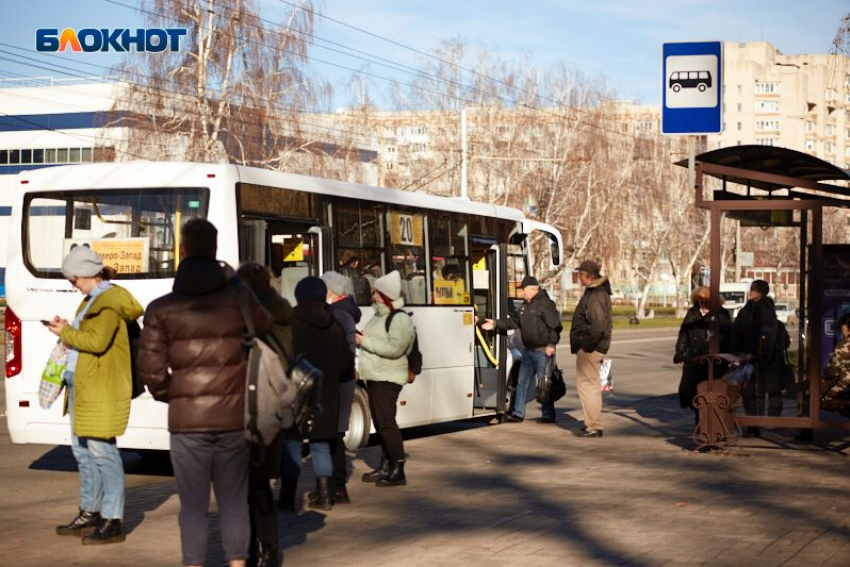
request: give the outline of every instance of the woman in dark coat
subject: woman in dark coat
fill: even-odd
[[[250,549],[251,565],[261,567],[279,564],[277,511],[274,505],[274,496],[268,481],[277,477],[280,471],[283,446],[283,433],[277,435],[270,445],[261,452],[257,447],[252,447],[252,459],[249,472],[249,500],[252,540]],[[261,305],[271,314],[274,321],[271,331],[282,345],[291,353],[293,348],[291,323],[293,315],[293,309],[287,300],[280,296],[271,286],[271,273],[269,268],[257,263],[245,263],[235,272],[253,291]]]
[[[323,376],[319,399],[323,411],[315,420],[311,431],[308,437],[316,481],[316,497],[308,503],[311,508],[330,510],[333,506],[331,479],[333,472],[331,453],[337,437],[341,379],[346,378],[352,370],[354,361],[343,329],[331,312],[326,302],[327,287],[319,277],[309,276],[300,281],[295,288],[295,296],[298,303],[294,309],[293,327],[293,346],[296,356],[302,356],[322,372]],[[294,488],[300,475],[301,439],[288,439],[285,443],[282,486],[281,508],[294,509]]]
[[[697,393],[698,384],[708,379],[708,364],[695,359],[709,353],[710,291],[708,287],[701,287],[694,290],[691,297],[693,305],[686,314],[679,331],[673,363],[684,365],[678,392],[681,407],[694,409],[696,422],[699,422],[697,409],[692,405]],[[720,352],[728,352],[730,345],[731,317],[729,311],[721,307],[719,324],[720,340]],[[721,378],[726,369],[717,365],[714,370],[714,378]]]

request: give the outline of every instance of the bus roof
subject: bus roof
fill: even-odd
[[[444,197],[393,189],[319,178],[258,168],[228,164],[211,164],[184,162],[163,162],[131,161],[57,166],[20,172],[17,176],[55,189],[104,188],[138,188],[141,184],[137,180],[144,179],[143,186],[156,187],[185,187],[187,180],[197,176],[198,181],[193,186],[203,186],[210,174],[234,174],[239,181],[252,184],[288,187],[308,192],[437,210],[449,210],[455,212],[520,221],[526,219],[521,211],[513,208],[450,197]]]

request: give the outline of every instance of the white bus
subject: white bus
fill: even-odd
[[[522,297],[516,286],[529,271],[529,234],[538,229],[549,237],[552,264],[557,265],[562,257],[562,237],[553,227],[525,219],[519,211],[505,207],[314,178],[240,166],[214,164],[129,162],[58,167],[19,173],[9,232],[6,327],[6,393],[7,419],[12,440],[18,443],[69,444],[69,427],[59,401],[49,410],[40,409],[37,398],[40,376],[55,339],[39,321],[58,315],[70,318],[82,297],[61,275],[61,260],[73,244],[89,244],[119,270],[116,283],[129,289],[143,305],[170,292],[179,257],[179,226],[190,218],[205,217],[218,228],[218,257],[235,267],[248,260],[270,265],[282,295],[294,303],[294,285],[302,278],[336,268],[341,257],[357,254],[359,275],[367,282],[393,269],[401,271],[407,305],[417,326],[425,371],[399,396],[398,421],[403,428],[506,411],[506,381],[511,362],[502,336],[486,332],[477,340],[473,317],[504,317],[511,297]],[[132,402],[128,430],[117,442],[123,448],[167,450],[167,406],[144,394]],[[371,426],[366,388],[358,388],[347,445],[354,448],[366,444]],[[366,296],[360,301],[365,323],[372,314]]]

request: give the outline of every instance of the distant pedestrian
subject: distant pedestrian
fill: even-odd
[[[520,285],[525,299],[516,316],[497,320],[486,319],[481,327],[486,330],[498,330],[504,332],[512,328],[521,334],[522,354],[520,360],[520,369],[516,388],[514,392],[513,413],[507,414],[507,422],[522,422],[525,417],[526,396],[536,381],[554,368],[556,347],[559,341],[562,328],[560,314],[555,304],[546,291],[541,289],[538,280],[531,276],[525,276]],[[556,423],[555,404],[551,401],[542,405],[542,416],[537,420],[541,423]]]
[[[332,509],[334,502],[331,484],[333,473],[332,455],[337,438],[340,404],[340,384],[343,379],[349,380],[353,378],[353,357],[345,336],[345,332],[332,313],[326,302],[327,288],[321,278],[309,276],[299,281],[295,288],[296,305],[294,309],[293,328],[293,348],[296,357],[303,357],[324,373],[318,398],[322,408],[321,414],[315,418],[312,429],[307,436],[310,442],[310,452],[316,480],[316,495],[309,503],[309,507],[325,510]],[[294,489],[300,475],[302,439],[298,437],[286,439],[282,473],[282,490],[292,501],[280,501],[283,509],[294,509]]]
[[[692,403],[697,394],[698,384],[708,379],[709,364],[696,358],[709,354],[710,328],[710,290],[706,287],[698,287],[691,295],[692,305],[687,312],[680,328],[675,348],[674,363],[683,365],[682,375],[678,391],[681,408],[691,408],[695,415],[695,422],[699,424],[699,413]],[[729,311],[721,307],[719,314],[720,353],[729,352],[731,345],[731,317]],[[714,379],[720,379],[725,372],[725,366],[715,365],[714,372]]]
[[[204,565],[208,538],[208,517],[211,484],[215,493],[221,525],[221,539],[225,555],[231,567],[244,567],[249,550],[250,528],[248,497],[249,448],[244,435],[244,415],[247,356],[243,343],[245,324],[236,294],[245,294],[257,334],[261,335],[272,329],[272,318],[248,289],[216,259],[217,229],[205,219],[192,219],[181,229],[180,262],[171,293],[152,302],[145,313],[138,367],[144,381],[155,399],[167,403],[172,463],[181,504],[179,519],[184,566]]]
[[[367,381],[370,405],[374,425],[381,438],[382,458],[380,466],[362,477],[363,482],[373,482],[380,487],[406,485],[405,466],[406,462],[402,435],[396,420],[398,398],[403,387],[410,380],[408,357],[412,349],[416,331],[411,317],[401,310],[404,305],[399,271],[393,271],[375,281],[373,296],[375,314],[367,324],[362,334],[358,334],[356,339],[360,350],[360,377]],[[392,320],[387,330],[387,320],[392,315]]]
[[[571,352],[576,355],[576,383],[584,417],[584,426],[577,435],[584,437],[603,437],[600,373],[601,363],[611,344],[612,320],[611,287],[608,279],[600,275],[601,269],[599,264],[590,260],[584,260],[577,269],[581,284],[585,289],[573,315],[570,337]]]
[[[279,566],[278,525],[277,511],[269,480],[278,478],[282,464],[284,433],[280,432],[266,447],[252,447],[252,457],[249,470],[249,505],[252,535],[250,548],[251,564],[256,567]],[[243,264],[237,271],[238,277],[251,288],[260,303],[272,316],[274,323],[270,331],[289,353],[292,353],[292,329],[293,307],[271,285],[271,270],[263,265],[251,262]]]
[[[346,450],[344,440],[345,433],[348,431],[352,405],[356,387],[355,370],[352,364],[349,374],[341,378],[339,416],[336,442],[332,448],[332,458],[334,467],[333,480],[333,493],[334,503],[347,504],[351,501],[346,488],[347,476]],[[352,357],[356,356],[357,351],[356,334],[356,326],[361,320],[361,310],[356,304],[354,298],[344,293],[345,281],[344,277],[336,272],[330,271],[323,274],[322,279],[327,287],[327,301],[334,316],[343,328]]]
[[[83,545],[109,544],[124,541],[125,537],[122,527],[125,499],[125,480],[122,460],[116,444],[116,437],[124,434],[129,420],[132,385],[132,368],[127,323],[134,321],[144,313],[141,305],[127,290],[111,283],[116,270],[104,266],[100,256],[88,246],[77,246],[64,258],[62,272],[72,285],[85,296],[72,323],[55,315],[48,327],[70,349],[63,377],[67,386],[63,413],[70,413],[72,451],[78,465],[80,476],[80,504],[78,516],[68,523],[55,528],[58,535],[82,536]]]

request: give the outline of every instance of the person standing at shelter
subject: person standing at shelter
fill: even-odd
[[[231,567],[244,567],[248,553],[250,537],[248,494],[249,448],[244,436],[244,415],[247,357],[243,342],[245,325],[236,294],[244,293],[257,334],[264,334],[272,328],[273,319],[250,291],[216,260],[217,229],[205,219],[192,219],[181,228],[180,262],[171,293],[152,302],[146,310],[139,357],[138,370],[154,398],[169,404],[168,419],[171,449],[170,453],[181,506],[179,517],[183,565],[204,565],[208,536],[208,514],[211,483],[215,493],[221,524],[222,546]]]
[[[675,348],[674,363],[684,365],[678,391],[681,408],[691,408],[695,415],[695,423],[699,425],[699,413],[692,403],[697,394],[698,384],[708,379],[708,363],[696,359],[709,353],[710,329],[710,290],[706,287],[700,287],[694,290],[691,297],[693,304],[686,314],[679,331]],[[729,311],[721,307],[719,317],[720,353],[728,352],[731,341],[731,317]],[[713,378],[718,379],[724,375],[725,366],[715,365]]]
[[[603,437],[602,410],[602,399],[600,381],[600,369],[602,361],[611,344],[612,322],[611,286],[608,279],[600,275],[601,266],[592,260],[584,260],[578,268],[579,281],[585,289],[573,315],[570,337],[571,352],[576,355],[576,384],[584,416],[584,426],[577,435],[583,437]]]
[[[346,453],[344,439],[345,434],[348,430],[352,404],[356,387],[355,370],[353,364],[347,375],[340,378],[340,397],[338,427],[336,442],[332,448],[333,471],[333,495],[334,503],[346,504],[351,502],[346,486],[347,476]],[[356,356],[357,349],[356,336],[356,325],[361,321],[361,311],[352,297],[344,294],[345,278],[337,272],[330,271],[323,274],[322,279],[327,287],[327,300],[331,312],[343,328],[352,357]]]
[[[486,330],[496,330],[506,332],[509,328],[520,331],[523,347],[519,375],[514,397],[513,412],[506,417],[509,422],[522,422],[525,416],[526,396],[531,386],[540,377],[553,368],[555,353],[562,329],[560,315],[555,304],[545,290],[541,290],[538,280],[534,277],[526,276],[520,284],[524,297],[524,301],[516,317],[510,317],[498,320],[486,319],[481,327]],[[542,405],[542,417],[537,420],[541,423],[556,423],[554,401]]]
[[[85,296],[72,323],[55,315],[48,328],[70,349],[63,377],[67,385],[64,411],[70,414],[72,452],[78,464],[80,479],[80,512],[70,523],[55,528],[58,535],[82,536],[83,545],[107,544],[125,541],[122,525],[125,499],[125,480],[122,460],[115,439],[125,432],[129,419],[132,384],[131,358],[127,322],[134,321],[144,313],[141,305],[128,291],[109,282],[115,274],[114,268],[104,266],[100,256],[88,246],[77,246],[70,251],[62,265],[62,274]]]
[[[773,301],[769,296],[769,284],[763,280],[754,280],[751,285],[747,303],[741,308],[733,324],[733,350],[736,354],[747,357],[755,370],[754,377],[744,385],[741,394],[747,415],[764,415],[765,394],[767,397],[767,413],[771,416],[781,416],[783,401],[782,390],[784,386],[782,378],[782,369],[784,362],[781,352],[785,349],[777,343],[778,324]],[[744,432],[744,436],[760,436],[760,428],[750,426]]]

